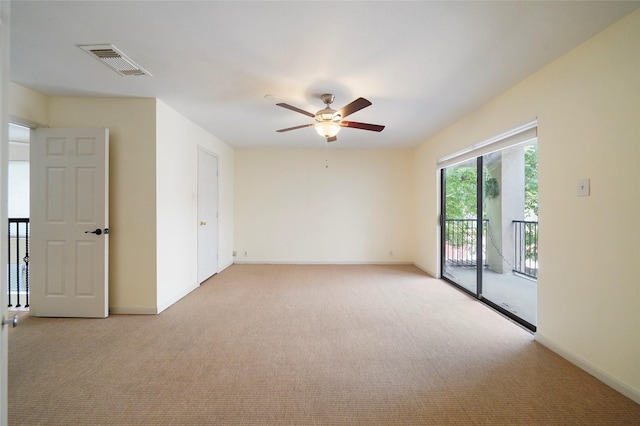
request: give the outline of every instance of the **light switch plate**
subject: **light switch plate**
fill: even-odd
[[[590,196],[590,179],[586,178],[582,178],[584,179],[579,179],[577,183],[577,195],[580,196]]]

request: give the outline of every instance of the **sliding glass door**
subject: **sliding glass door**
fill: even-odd
[[[537,139],[529,141],[443,168],[441,172],[442,190],[441,250],[442,256],[441,264],[443,277],[479,299],[534,331],[537,321],[537,239],[538,235],[537,200]]]
[[[482,256],[478,251],[478,242],[481,232],[478,228],[478,167],[476,158],[442,170],[443,189],[442,216],[442,230],[443,254],[442,269],[444,277],[454,282],[473,294],[478,294],[478,273],[477,265]]]
[[[487,223],[486,234],[487,242],[486,265],[482,277],[482,297],[496,306],[532,325],[537,324],[537,142],[524,145],[519,145],[486,155],[482,159],[484,176],[483,195],[483,210]],[[522,260],[531,259],[531,250],[535,250],[536,260],[535,270],[522,268]],[[530,230],[535,230],[535,235],[531,234]]]

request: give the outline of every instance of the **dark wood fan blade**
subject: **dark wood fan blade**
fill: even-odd
[[[385,127],[384,125],[380,125],[365,123],[356,122],[348,121],[343,121],[340,123],[342,127],[347,127],[360,129],[372,131],[381,132]]]
[[[294,111],[303,114],[310,117],[315,118],[315,114],[310,113],[294,106],[284,103],[278,103],[275,105]]]
[[[341,115],[341,118],[344,118],[368,106],[372,105],[372,103],[366,99],[360,97],[349,104],[345,106],[341,109],[336,112]]]
[[[299,129],[309,127],[311,127],[315,125],[312,123],[308,124],[293,127],[276,130],[276,132],[284,132]]]
[[[335,136],[331,137],[330,137],[325,140],[328,142],[332,142],[337,141],[337,137]]]

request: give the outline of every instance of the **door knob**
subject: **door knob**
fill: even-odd
[[[104,231],[98,228],[99,229],[97,229],[93,231],[86,231],[83,233],[92,233],[98,235],[104,234],[108,234],[109,232],[109,228],[105,228]]]
[[[3,327],[5,325],[12,324],[13,328],[17,327],[19,320],[18,314],[14,314],[13,318],[11,319],[4,319],[4,317],[2,323]]]

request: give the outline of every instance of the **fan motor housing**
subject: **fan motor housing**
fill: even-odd
[[[332,94],[323,94],[322,96],[321,94],[321,99],[327,106],[331,104],[334,100],[335,96]]]
[[[331,121],[336,122],[340,121],[341,117],[336,111],[327,106],[327,107],[323,109],[318,111],[315,116],[315,120],[318,122],[324,122]]]

